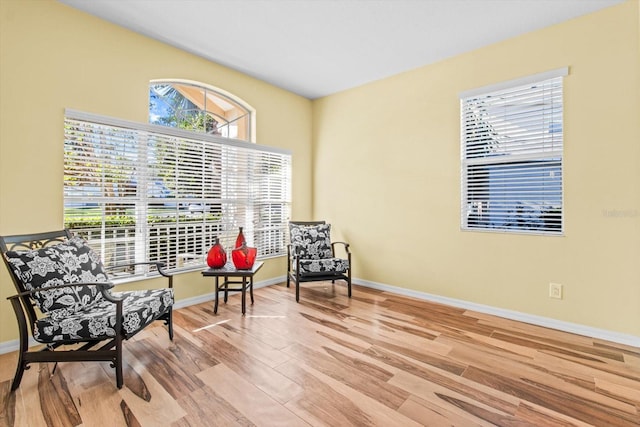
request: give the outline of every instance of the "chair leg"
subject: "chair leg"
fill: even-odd
[[[291,273],[291,268],[290,263],[291,265],[291,261],[288,256],[287,265],[287,283],[286,285],[288,289],[290,287]]]
[[[28,368],[25,363],[22,350],[19,354],[18,362],[15,375],[12,382],[11,391],[15,391],[19,387],[24,371]]]
[[[168,317],[166,321],[165,321],[168,327],[168,331],[170,340],[173,341],[173,332],[172,313],[172,307],[169,307],[168,313]]]
[[[116,373],[116,385],[118,389],[122,389],[124,381],[123,380],[123,368],[122,364],[123,360],[122,355],[122,337],[119,332],[116,338],[115,358],[114,362]]]
[[[299,277],[297,274],[296,276],[295,284],[296,288],[296,302],[299,302],[299,286],[300,288],[299,281]]]
[[[16,371],[12,382],[11,391],[15,391],[19,386],[25,370],[29,368],[28,363],[25,356],[28,351],[28,335],[25,316],[24,315],[21,304],[18,298],[12,298],[11,301],[18,323],[19,333],[19,351]]]
[[[124,320],[123,303],[125,296],[117,297],[103,293],[103,297],[115,303],[115,325],[114,323],[115,336],[113,340],[101,347],[101,349],[108,349],[115,346],[114,352],[113,356],[109,355],[112,359],[111,364],[116,370],[116,385],[118,389],[122,388],[124,382],[123,377],[123,341],[126,337],[126,333],[123,324]]]

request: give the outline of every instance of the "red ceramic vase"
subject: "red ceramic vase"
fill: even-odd
[[[232,259],[236,269],[240,270],[244,270],[251,269],[255,261],[257,254],[257,248],[251,247],[246,246],[246,243],[243,243],[241,247],[232,250]]]
[[[239,248],[244,244],[246,244],[246,241],[243,232],[243,227],[239,227],[239,233],[236,240],[235,247],[235,248]]]
[[[214,244],[211,248],[208,253],[207,259],[207,263],[209,267],[214,269],[221,268],[225,265],[227,260],[227,256],[223,246],[219,242],[219,240],[216,236]]]

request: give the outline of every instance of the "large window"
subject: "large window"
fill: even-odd
[[[505,231],[529,233],[561,234],[563,229],[563,76],[567,74],[567,69],[561,69],[467,92],[461,94],[462,229],[471,230]]]
[[[239,228],[243,227],[248,243],[258,247],[260,257],[283,255],[285,248],[286,225],[290,216],[291,194],[291,156],[287,151],[205,133],[198,133],[162,126],[138,123],[69,110],[65,111],[64,174],[64,216],[66,226],[83,236],[101,253],[104,262],[109,266],[146,260],[161,261],[174,268],[203,266],[206,254],[216,235],[227,249],[231,248]],[[136,274],[146,274],[143,269]]]

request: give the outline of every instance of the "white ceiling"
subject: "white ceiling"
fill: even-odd
[[[127,0],[58,0],[68,5],[117,24],[309,98],[314,99],[432,63],[518,35],[555,24],[619,3],[625,0]]]

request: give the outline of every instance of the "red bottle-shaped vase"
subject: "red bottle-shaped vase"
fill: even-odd
[[[253,247],[248,247],[245,242],[238,248],[232,249],[232,257],[233,263],[236,269],[243,270],[251,269],[253,267],[257,254],[257,248]]]
[[[236,240],[235,247],[235,248],[239,248],[244,244],[246,244],[246,241],[243,232],[243,227],[239,227],[239,233]]]
[[[223,247],[219,242],[219,239],[216,237],[213,245],[210,249],[208,253],[207,259],[207,263],[209,267],[214,269],[221,268],[226,264],[227,260],[227,255]]]

